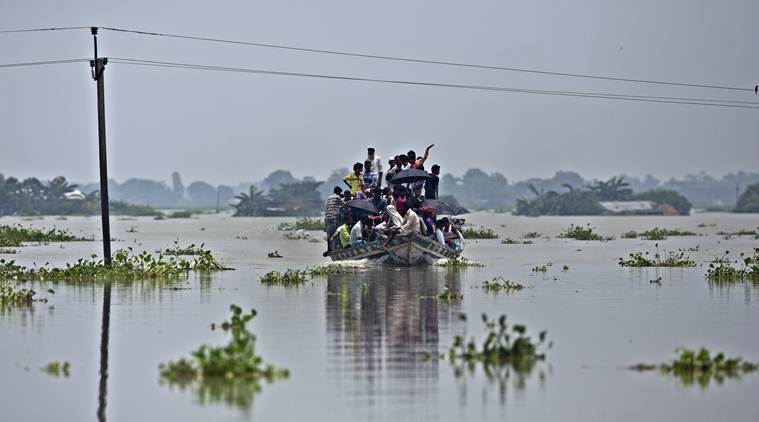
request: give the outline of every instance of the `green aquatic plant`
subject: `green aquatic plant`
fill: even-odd
[[[493,229],[481,227],[477,228],[466,227],[462,231],[462,235],[467,239],[498,239],[499,237],[497,233]]]
[[[727,236],[756,236],[757,234],[757,230],[744,229],[740,229],[740,230],[730,232],[722,231],[721,231],[717,233],[718,235]]]
[[[267,255],[268,258],[283,258],[283,256],[279,254],[280,253],[276,250],[272,252],[268,252]]]
[[[62,362],[54,361],[49,363],[45,366],[41,368],[41,370],[51,376],[58,377],[62,376],[67,378],[70,374],[70,364],[66,361]]]
[[[759,367],[757,363],[746,361],[740,357],[727,358],[722,352],[712,355],[709,350],[703,347],[696,351],[681,347],[675,350],[675,358],[671,361],[657,365],[651,364],[639,364],[628,367],[632,370],[641,371],[659,370],[662,374],[674,376],[684,385],[689,386],[696,383],[703,388],[707,387],[712,379],[721,384],[727,379],[740,379],[742,375],[756,372]]]
[[[445,267],[451,269],[457,269],[471,267],[484,267],[485,265],[479,262],[471,260],[461,257],[454,257],[441,262],[436,263],[435,265]]]
[[[677,229],[667,229],[655,227],[655,228],[645,231],[640,233],[640,237],[647,240],[663,240],[668,237],[681,236],[693,236],[697,234],[689,231],[684,231]]]
[[[230,382],[234,380],[250,382],[256,384],[263,380],[269,382],[288,377],[290,371],[265,364],[260,356],[255,353],[256,337],[246,326],[256,315],[256,310],[252,310],[248,313],[243,313],[242,309],[235,305],[231,305],[232,317],[218,325],[225,333],[229,333],[231,337],[226,346],[218,346],[202,345],[187,358],[159,365],[159,371],[162,379],[171,383],[186,384],[196,381],[219,381]]]
[[[306,282],[307,277],[307,272],[303,270],[298,270],[288,269],[283,273],[275,271],[271,271],[260,277],[260,282],[265,285],[298,286]]]
[[[729,256],[730,252],[726,251],[724,256],[715,258],[709,265],[706,275],[707,280],[719,283],[745,281],[759,282],[759,248],[754,248],[753,255],[747,256],[741,252],[739,260],[732,261]]]
[[[449,302],[453,301],[462,300],[464,295],[460,293],[448,288],[449,287],[443,287],[443,291],[436,295],[437,299]]]
[[[183,247],[179,245],[179,241],[176,240],[173,247],[165,249],[163,252],[166,255],[172,255],[181,256],[179,255],[189,256],[202,255],[205,251],[203,242],[198,248],[195,244],[191,244]]]
[[[531,271],[534,272],[540,272],[544,273],[548,271],[548,267],[550,267],[552,266],[552,262],[549,262],[544,265],[534,267]]]
[[[488,292],[499,292],[503,291],[507,292],[523,290],[525,286],[519,283],[513,281],[507,280],[500,276],[494,278],[490,280],[483,281],[481,285],[481,289]]]
[[[363,269],[360,267],[350,265],[338,264],[332,264],[317,266],[311,268],[307,268],[306,271],[311,277],[322,277],[334,274],[355,273]]]
[[[639,237],[638,232],[634,231],[627,231],[621,235],[621,238],[628,239],[634,239]]]
[[[562,271],[566,271],[565,272],[569,270],[571,268],[567,265],[563,265],[562,270]]]
[[[459,360],[471,363],[481,362],[485,365],[510,365],[516,368],[531,368],[536,363],[545,359],[545,353],[542,349],[546,339],[546,331],[539,332],[538,341],[534,341],[527,334],[527,329],[525,325],[516,324],[509,326],[506,321],[506,315],[502,315],[496,320],[490,321],[486,314],[482,314],[482,319],[486,332],[486,338],[479,347],[473,338],[466,344],[462,335],[455,336],[454,342],[447,353],[440,358],[446,358],[452,362]],[[552,347],[549,342],[548,347]]]
[[[69,231],[55,228],[51,229],[39,229],[32,227],[25,227],[21,225],[0,225],[0,247],[20,247],[23,243],[30,242],[59,242],[82,241],[92,241],[94,238],[85,238],[71,234]]]
[[[325,224],[324,220],[316,218],[305,217],[299,218],[293,223],[283,222],[278,225],[278,230],[283,231],[305,230],[310,231],[319,231],[324,230]]]
[[[607,240],[611,240],[611,238],[606,238],[602,236],[595,232],[593,227],[589,223],[585,226],[570,224],[570,227],[568,228],[557,237],[578,240],[594,241]]]
[[[534,243],[533,241],[528,239],[523,240],[508,238],[501,240],[500,244],[521,244],[525,245]]]
[[[174,211],[172,212],[166,216],[166,218],[173,219],[187,219],[192,217],[192,212],[188,211]]]
[[[47,264],[43,266],[26,267],[4,259],[0,259],[0,280],[16,280],[20,281],[35,280],[59,281],[66,280],[74,281],[115,280],[160,279],[172,279],[186,276],[190,271],[214,271],[229,270],[206,249],[191,259],[182,258],[175,255],[151,254],[146,251],[135,253],[131,247],[116,251],[112,256],[111,266],[106,266],[103,261],[93,254],[90,258],[81,258],[72,264],[67,264],[63,267],[53,267]]]
[[[33,290],[24,288],[20,289],[8,284],[0,283],[0,305],[30,305],[35,301],[34,297],[37,293]]]
[[[542,236],[541,235],[539,232],[526,232],[528,233],[524,233],[522,237],[526,239],[536,239]]]
[[[692,267],[696,266],[696,262],[692,259],[686,256],[683,251],[677,252],[664,250],[660,252],[658,242],[655,245],[656,248],[654,253],[651,257],[649,252],[639,252],[630,253],[627,259],[623,258],[618,258],[618,264],[623,267]]]

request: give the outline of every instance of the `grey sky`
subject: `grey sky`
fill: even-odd
[[[375,144],[381,157],[436,143],[431,161],[458,175],[471,166],[502,173],[511,180],[550,175],[558,169],[575,170],[587,177],[606,177],[621,173],[667,177],[704,170],[717,175],[740,169],[759,170],[759,110],[658,104],[266,76],[136,67],[111,63],[106,70],[107,116],[110,176],[120,180],[136,176],[167,180],[174,169],[187,181],[201,179],[217,184],[259,179],[278,167],[291,169],[296,176],[311,175],[321,178],[364,157],[366,144]],[[109,26],[379,54],[584,73],[753,87],[759,80],[759,57],[757,53],[759,1],[572,1],[542,2],[276,1],[58,1],[0,0],[0,29],[78,25]],[[48,178],[61,174],[78,181],[97,180],[97,141],[95,91],[87,63],[0,70],[0,173]],[[665,95],[759,101],[755,94],[604,82],[330,56],[103,32],[100,37],[100,55],[291,71],[542,89],[602,91],[641,95]],[[0,63],[90,57],[92,46],[88,30],[68,32],[0,35]]]

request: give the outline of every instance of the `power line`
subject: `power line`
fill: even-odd
[[[750,88],[707,84],[630,78],[552,71],[523,68],[475,64],[451,61],[434,60],[370,54],[324,49],[309,48],[276,44],[262,43],[186,35],[153,32],[111,27],[100,27],[104,30],[142,35],[155,36],[182,39],[270,48],[316,53],[395,61],[431,64],[471,68],[518,72],[557,76],[636,83],[660,85],[741,91],[754,91]]]
[[[110,58],[108,62],[113,63],[144,66],[198,70],[231,72],[268,75],[299,77],[393,84],[451,88],[490,91],[563,96],[649,102],[739,108],[759,109],[759,106],[747,105],[740,105],[727,100],[667,97],[639,96],[620,94],[570,91],[554,91],[505,87],[443,83],[419,81],[384,79],[356,77],[349,76],[279,71],[259,69],[227,67],[197,64],[170,62],[123,58]],[[759,104],[759,103],[747,102],[749,104]]]
[[[39,28],[24,29],[6,30],[0,30],[0,34],[14,33],[37,32],[54,31],[77,30],[84,29],[88,29],[91,27],[79,26],[73,26],[71,27],[61,27]]]
[[[0,68],[23,67],[29,66],[48,65],[60,64],[80,62],[86,62],[90,60],[85,58],[80,58],[76,59],[52,60],[47,61],[25,62],[0,64]]]

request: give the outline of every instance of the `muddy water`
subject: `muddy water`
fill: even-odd
[[[357,274],[344,274],[315,279],[300,288],[264,287],[257,278],[272,269],[299,268],[322,263],[323,243],[284,239],[276,227],[282,219],[237,219],[209,214],[188,220],[113,220],[114,248],[159,249],[171,246],[173,241],[204,243],[237,271],[193,276],[177,284],[138,282],[113,284],[110,314],[109,372],[104,397],[109,420],[501,420],[505,418],[540,420],[758,420],[759,374],[702,388],[654,373],[634,373],[619,368],[637,362],[662,362],[679,346],[702,346],[759,361],[759,285],[741,283],[727,287],[707,284],[701,263],[729,250],[736,255],[759,245],[751,236],[725,240],[715,232],[758,228],[759,216],[706,213],[687,217],[523,218],[482,213],[468,216],[470,222],[492,228],[505,238],[536,230],[546,236],[529,245],[505,245],[496,240],[469,242],[464,255],[487,265],[453,272],[442,268],[369,268]],[[0,312],[0,402],[3,420],[94,420],[99,404],[99,369],[103,285],[34,283],[33,287],[50,301],[24,309],[5,309]],[[160,384],[157,364],[186,355],[202,343],[219,344],[227,340],[222,332],[209,330],[210,323],[225,319],[231,303],[259,310],[253,325],[260,354],[271,363],[290,369],[290,379],[263,386],[257,395],[243,390],[228,396],[214,396],[206,390]],[[510,321],[524,323],[533,334],[545,328],[554,344],[545,361],[526,373],[484,374],[481,368],[461,371],[444,361],[426,361],[424,355],[443,353],[462,332],[482,338],[480,313],[507,314]],[[626,230],[644,230],[655,226],[691,230],[700,235],[667,239],[658,243],[665,249],[699,249],[687,252],[700,266],[686,269],[627,269],[617,266],[616,259],[637,250],[653,250],[655,242],[619,238]],[[25,264],[50,262],[58,264],[101,251],[97,241],[23,247],[13,258]],[[63,221],[49,217],[39,222],[4,218],[0,222],[65,227],[79,234],[97,234],[98,219],[73,218]],[[618,238],[610,242],[584,242],[555,238],[569,223],[592,223],[600,233]],[[530,288],[511,294],[488,294],[477,288],[481,282],[499,275],[525,284]],[[70,361],[71,376],[54,379],[38,369],[52,360]],[[462,291],[464,300],[448,304],[433,298],[444,286]],[[550,262],[548,273],[535,275],[530,268]],[[266,252],[278,249],[284,259],[267,259]],[[469,315],[467,323],[458,318],[460,312]],[[649,283],[661,276],[661,285]]]

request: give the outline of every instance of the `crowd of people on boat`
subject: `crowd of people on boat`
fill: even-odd
[[[367,156],[363,163],[357,161],[353,166],[353,171],[342,179],[346,188],[335,186],[332,194],[327,198],[325,208],[325,229],[328,247],[325,257],[337,250],[371,244],[386,246],[397,236],[419,235],[429,237],[440,243],[456,250],[463,249],[465,239],[456,223],[447,217],[438,217],[437,209],[425,202],[438,199],[440,165],[431,165],[429,173],[424,168],[434,144],[426,148],[423,155],[419,156],[412,150],[389,159],[387,163],[388,169],[384,172],[382,162],[373,145],[367,148]]]

